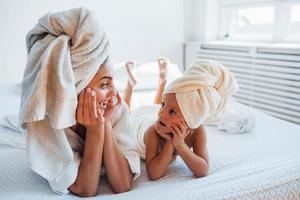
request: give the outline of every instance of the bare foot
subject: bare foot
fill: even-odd
[[[161,84],[166,83],[167,79],[167,69],[169,64],[169,60],[166,58],[158,58],[157,60],[159,68],[159,83]]]
[[[130,61],[126,63],[125,66],[127,71],[128,77],[128,84],[130,87],[134,87],[137,83],[137,79],[136,76],[133,71],[133,66],[134,68],[135,64],[133,61]]]

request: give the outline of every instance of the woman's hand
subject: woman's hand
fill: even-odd
[[[186,136],[190,133],[190,129],[185,122],[178,122],[172,126],[172,132],[173,136],[172,139],[172,143],[175,148],[177,148],[182,145],[185,145],[185,140]]]
[[[115,100],[110,100],[106,105],[106,107],[104,111],[104,116],[105,120],[111,122],[112,125],[114,123],[117,112],[121,104],[122,100],[120,94],[117,92],[116,96],[117,100],[117,102],[113,101]]]
[[[96,97],[96,93],[89,88],[87,88],[80,93],[79,97],[79,101],[77,106],[76,117],[77,122],[84,126],[88,130],[93,130],[97,131],[100,130],[102,124],[103,125],[105,121],[105,120],[103,116],[104,111],[104,107],[97,108]]]

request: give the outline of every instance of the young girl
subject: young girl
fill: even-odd
[[[175,159],[176,155],[180,156],[188,167],[196,177],[202,177],[207,175],[209,168],[209,164],[208,153],[206,143],[206,133],[203,124],[217,122],[228,99],[237,89],[237,84],[235,79],[231,73],[220,64],[209,61],[204,61],[201,63],[197,63],[187,70],[182,77],[174,81],[165,89],[168,59],[158,59],[159,72],[159,85],[156,96],[154,100],[155,104],[161,103],[160,107],[156,105],[143,106],[135,110],[131,113],[131,121],[133,130],[136,134],[139,143],[138,148],[138,152],[141,158],[145,160],[148,175],[151,180],[157,180],[163,176],[171,162]],[[126,63],[129,79],[128,85],[125,94],[128,98],[124,98],[130,106],[130,97],[136,82],[132,72],[132,63]]]

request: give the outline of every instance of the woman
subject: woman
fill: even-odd
[[[28,58],[22,86],[22,96],[19,115],[21,124],[27,127],[27,146],[29,163],[32,170],[47,179],[53,191],[59,194],[65,194],[70,191],[76,195],[84,197],[96,195],[101,174],[105,173],[112,188],[117,193],[130,190],[132,182],[140,173],[139,157],[136,151],[136,144],[135,139],[130,130],[128,120],[129,111],[126,104],[121,99],[114,85],[108,55],[108,40],[105,33],[93,13],[84,8],[79,8],[52,14],[50,13],[40,18],[39,22],[27,35]]]

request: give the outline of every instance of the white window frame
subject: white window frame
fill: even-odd
[[[219,32],[218,39],[223,41],[228,40],[236,41],[237,39],[229,36],[228,38],[224,37],[228,32],[229,34],[234,22],[231,18],[233,13],[242,8],[252,8],[266,6],[274,6],[275,8],[274,24],[272,33],[272,37],[270,39],[250,38],[239,38],[238,41],[266,42],[272,42],[281,43],[279,42],[288,43],[300,43],[300,38],[292,39],[288,38],[290,27],[290,23],[285,22],[290,21],[291,13],[291,6],[296,4],[300,4],[300,0],[220,0],[220,26]]]

